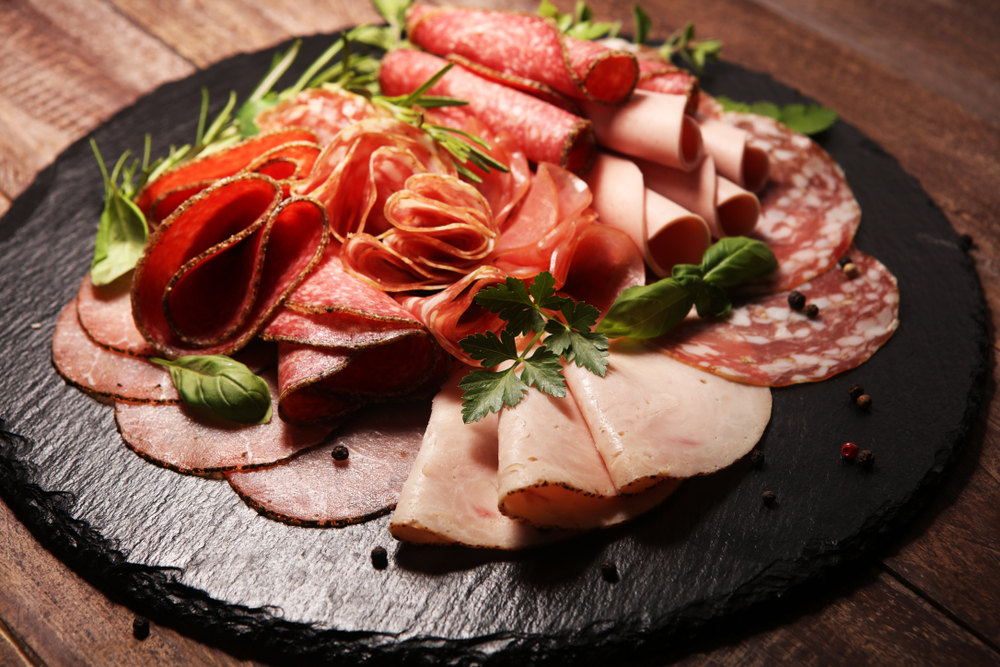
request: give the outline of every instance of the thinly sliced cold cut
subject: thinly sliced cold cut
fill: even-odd
[[[332,90],[321,88],[312,88],[303,91],[271,108],[259,113],[255,119],[255,123],[261,131],[265,133],[291,127],[303,127],[315,133],[318,143],[322,146],[329,144],[338,133],[355,123],[368,118],[389,117],[388,111],[373,104],[363,97],[342,89]]]
[[[145,339],[135,325],[133,318],[130,296],[132,273],[130,272],[107,285],[94,286],[89,273],[82,280],[76,297],[77,314],[81,326],[93,341],[109,350],[141,357],[158,356],[158,352]]]
[[[712,156],[719,174],[752,192],[759,192],[767,184],[770,166],[768,155],[762,148],[749,144],[747,132],[713,117],[701,116],[698,120],[706,152]]]

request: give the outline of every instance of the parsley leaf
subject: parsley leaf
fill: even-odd
[[[566,393],[565,380],[561,372],[561,366],[559,362],[559,355],[542,346],[535,349],[531,356],[527,357],[524,361],[524,367],[521,378],[528,386],[535,386],[544,393],[557,397],[565,397]]]
[[[566,323],[553,319],[548,321],[545,328],[550,335],[546,340],[546,346],[555,353],[563,355],[567,361],[573,362],[599,376],[604,377],[608,363],[608,341],[606,336],[592,331],[601,313],[598,309],[586,303],[575,303],[567,299],[560,310]]]
[[[517,405],[529,387],[514,373],[514,366],[504,372],[494,372],[483,370],[472,371],[458,385],[464,390],[462,415],[464,423],[470,423],[481,420],[490,412],[498,413],[506,405]]]

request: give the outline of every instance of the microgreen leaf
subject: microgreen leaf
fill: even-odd
[[[222,355],[205,355],[201,356],[187,356],[172,360],[153,358],[153,362],[168,368],[174,385],[184,402],[210,411],[230,421],[248,424],[256,423],[261,424],[269,422],[272,414],[271,394],[266,382],[241,363]]]
[[[750,103],[740,102],[721,96],[717,98],[724,110],[745,113],[752,113],[773,118],[784,124],[791,129],[806,135],[814,135],[829,128],[837,121],[838,117],[836,112],[820,105],[813,105],[791,104],[781,107],[771,102],[761,101]]]
[[[134,176],[138,161],[129,168],[125,167],[130,154],[126,152],[119,159],[110,176],[95,141],[91,138],[91,145],[104,180],[105,200],[96,236],[94,254],[91,266],[91,282],[98,286],[108,284],[134,268],[141,254],[148,236],[148,227],[143,213],[132,201]],[[118,184],[119,175],[124,176],[122,185]]]
[[[652,22],[648,13],[638,4],[634,4],[632,9],[635,33],[634,43],[638,45],[643,45],[647,43],[648,37],[652,26]]]

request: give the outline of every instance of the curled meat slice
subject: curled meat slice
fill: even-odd
[[[532,175],[523,150],[508,132],[502,131],[495,133],[475,117],[469,116],[459,124],[450,125],[480,138],[488,143],[491,148],[482,150],[508,168],[507,172],[491,169],[488,173],[469,163],[465,166],[478,175],[482,182],[472,184],[485,198],[492,212],[495,224],[502,229],[511,212],[523,198],[529,188]],[[443,120],[442,124],[449,124],[448,120]]]
[[[560,292],[597,308],[603,315],[626,288],[645,285],[646,273],[641,252],[627,234],[609,225],[597,223],[587,226],[579,233]]]
[[[255,123],[262,132],[268,132],[290,127],[304,127],[314,132],[320,145],[325,146],[330,143],[337,134],[351,125],[367,118],[390,117],[388,111],[376,106],[362,96],[340,89],[311,88],[303,91],[256,116]]]
[[[164,354],[178,356],[191,353],[222,354],[238,350],[253,338],[274,310],[320,260],[329,236],[325,213],[316,201],[306,198],[281,199],[281,187],[269,177],[251,174],[221,181],[194,198],[153,233],[137,265],[133,279],[132,300],[134,322],[148,342]]]

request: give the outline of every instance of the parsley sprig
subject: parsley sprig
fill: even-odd
[[[460,341],[461,348],[486,369],[504,368],[500,370],[476,370],[468,374],[459,385],[464,390],[462,415],[465,423],[472,423],[483,418],[490,412],[498,413],[504,406],[515,407],[531,386],[551,396],[566,397],[566,386],[559,357],[604,377],[608,363],[608,337],[593,331],[600,313],[596,307],[555,294],[555,280],[549,272],[542,272],[530,282],[508,277],[504,284],[485,289],[475,296],[475,302],[496,314],[507,323],[500,335],[489,332],[471,335]],[[518,352],[517,337],[534,334],[522,351]]]

